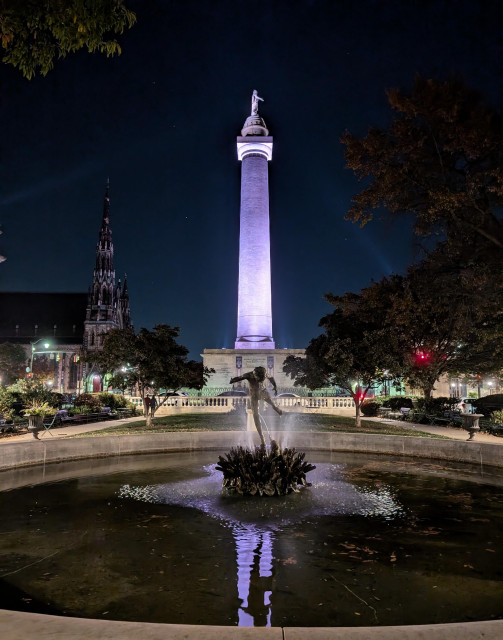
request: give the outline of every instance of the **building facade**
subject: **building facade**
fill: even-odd
[[[115,281],[114,252],[110,222],[110,207],[109,184],[107,183],[105,194],[102,221],[96,251],[96,257],[92,283],[87,293],[58,293],[0,292],[0,341],[21,344],[26,352],[26,375],[43,380],[56,391],[61,393],[76,394],[86,391],[102,391],[103,380],[90,363],[84,364],[81,357],[83,351],[91,352],[101,348],[105,334],[112,329],[131,327],[129,296],[126,277],[123,283]]]
[[[8,342],[22,345],[26,353],[26,376],[42,379],[57,392],[66,393],[77,393],[80,387],[81,375],[80,355],[84,332],[85,307],[87,298],[86,293],[43,293],[21,292],[0,292],[0,343]]]

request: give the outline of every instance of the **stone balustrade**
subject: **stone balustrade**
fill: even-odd
[[[249,401],[248,397],[222,396],[209,396],[205,397],[189,396],[171,396],[156,410],[156,416],[170,415],[182,413],[226,413],[240,408],[244,409],[248,408]],[[273,399],[284,412],[317,413],[340,415],[355,415],[355,405],[353,399],[349,397],[277,397]],[[140,412],[144,409],[141,397],[130,396],[126,398],[135,405]]]

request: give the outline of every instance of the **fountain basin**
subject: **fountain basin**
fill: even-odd
[[[118,443],[119,438],[95,438],[75,439],[64,441],[60,440],[55,442],[30,443],[28,448],[25,442],[21,445],[29,449],[37,448],[41,460],[44,454],[46,459],[63,461],[61,446],[65,451],[69,444],[78,444],[72,450],[72,455],[83,459],[88,455],[99,457],[106,455],[107,451],[115,448],[117,453],[121,452],[134,453],[134,439],[137,445],[136,449],[146,448],[149,452],[156,451],[160,447],[162,451],[181,449],[188,450],[203,449],[202,441],[210,449],[219,451],[224,447],[235,443],[237,438],[246,438],[246,434],[226,434],[195,434],[204,437],[193,439],[194,434],[163,434],[161,443],[158,438],[140,436],[127,439],[120,438],[122,442]],[[413,441],[420,441],[416,445],[420,455],[424,455],[424,450],[431,451],[428,443],[425,439],[417,438],[405,438],[405,442],[399,443],[400,438],[369,436],[355,438],[355,434],[327,434],[295,434],[295,437],[291,436],[287,444],[305,450],[315,451],[330,450],[335,435],[338,446],[351,447],[355,449],[356,441],[359,441],[360,448],[366,451],[374,451],[380,449],[387,453],[391,451],[400,456],[405,448],[411,456],[413,449]],[[56,480],[62,477],[74,478],[78,477],[87,478],[91,467],[91,473],[96,472],[95,463],[84,460],[76,465],[63,463],[57,465],[49,464],[0,475],[0,479],[5,488],[25,485],[27,482],[32,483]],[[477,467],[468,467],[460,471],[470,477],[476,482],[483,484],[487,482],[498,482],[499,472],[496,468],[499,456],[492,456],[491,451],[485,449],[500,449],[496,445],[475,445],[478,453]],[[490,622],[470,623],[463,625],[428,625],[419,627],[416,632],[421,634],[431,627],[428,637],[435,638],[436,630],[444,635],[437,637],[450,637],[445,635],[451,628],[453,637],[463,637],[460,628],[465,629],[470,628],[470,633],[474,633],[473,624],[482,625],[486,634],[495,633],[485,637],[498,637],[497,633],[501,634],[502,629],[500,621]],[[467,446],[463,443],[437,440],[430,440],[434,444],[437,455],[443,455],[443,459],[462,460],[465,452],[471,457],[475,448],[473,443]],[[223,631],[215,629],[216,637],[246,637],[248,633],[252,637],[281,637],[273,634],[283,629],[239,628],[227,627]],[[197,637],[198,633],[202,632],[202,628],[192,627],[187,628],[183,625],[165,626],[145,623],[148,633],[156,633],[155,628],[159,626],[163,629],[163,637],[169,637],[169,633],[173,632],[175,637],[188,637],[175,635],[190,632],[190,637]],[[292,625],[284,629],[285,638],[307,636],[316,638],[318,634],[323,633],[325,638],[330,637],[328,629],[298,630],[292,629]],[[23,455],[18,449],[18,445],[11,444],[2,446],[2,454],[5,446],[11,448],[11,457],[2,456],[3,460],[9,464],[15,457],[33,461],[35,457],[32,452],[27,451]],[[77,628],[81,629],[89,625],[123,625],[120,632],[123,636],[124,625],[131,624],[137,630],[137,623],[90,621],[77,621]],[[16,620],[15,625],[19,625],[19,616],[25,616],[26,624],[32,624],[37,614],[10,613],[5,615],[12,621]],[[389,633],[396,633],[386,626],[372,628],[372,637],[395,637]],[[113,465],[117,464],[117,468],[124,464],[126,468],[134,469],[135,459],[132,455],[121,460],[117,457],[113,457]],[[360,637],[369,637],[369,630],[365,633],[364,628],[356,629],[347,629],[347,637],[355,638]],[[414,633],[414,626],[409,626],[401,629],[396,628],[397,637],[421,637],[408,634]],[[59,627],[63,624],[71,624],[72,619],[57,618],[49,623]],[[289,556],[281,558],[286,562],[284,566],[288,569],[293,569],[289,563]],[[211,630],[204,626],[205,631],[200,637],[207,637]],[[344,637],[340,628],[334,631],[339,638]],[[5,617],[3,613],[0,617],[0,625],[4,624]],[[427,536],[428,540],[436,538],[434,534]],[[306,546],[304,555],[308,555],[309,550]],[[305,445],[308,440],[311,444],[310,448]],[[82,446],[83,441],[88,443],[87,447]],[[296,535],[292,534],[289,545]],[[262,535],[262,544],[266,544]],[[342,547],[342,554],[346,553]],[[458,445],[453,447],[445,445]],[[337,546],[336,551],[341,551]],[[5,637],[10,637],[6,632]],[[314,458],[310,452],[310,458]],[[319,548],[323,551],[323,545]],[[300,536],[301,542],[304,537]],[[104,442],[109,440],[114,442]]]

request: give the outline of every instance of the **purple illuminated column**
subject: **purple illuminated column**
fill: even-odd
[[[271,285],[268,175],[268,162],[272,157],[273,138],[268,136],[268,131],[261,117],[253,113],[245,122],[241,137],[237,137],[238,156],[242,163],[240,218],[238,309],[237,336],[234,349],[274,349],[275,345],[272,334]]]

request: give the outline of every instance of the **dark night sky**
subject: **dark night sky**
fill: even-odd
[[[273,161],[269,164],[274,336],[278,347],[304,347],[318,332],[318,320],[331,309],[322,294],[355,291],[390,272],[399,272],[420,255],[407,222],[376,221],[362,230],[342,219],[359,184],[344,164],[340,135],[345,129],[364,135],[369,125],[386,125],[390,116],[385,97],[386,87],[410,88],[416,72],[439,79],[455,73],[496,102],[501,98],[503,15],[498,2],[452,1],[445,2],[290,0],[127,0],[139,21],[121,40],[123,55],[113,59],[81,53],[60,61],[48,77],[25,81],[19,72],[0,65],[1,161],[0,217],[4,234],[0,239],[0,252],[9,259],[0,266],[1,291],[86,291],[91,281],[106,179],[110,177],[116,275],[128,274],[134,327],[166,323],[182,327],[181,340],[196,358],[203,348],[233,347],[236,331],[240,169],[235,143],[248,112],[253,88],[266,100],[259,109],[274,139]]]

